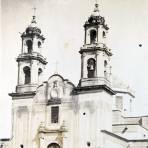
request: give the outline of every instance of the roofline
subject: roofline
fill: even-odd
[[[7,141],[10,141],[10,138],[4,138],[0,139],[0,141],[5,141],[3,142]]]
[[[132,123],[134,124],[112,124],[112,126],[124,126],[133,125],[137,125],[144,129],[148,131],[148,129],[141,124],[135,123],[136,124]]]
[[[148,139],[135,139],[129,140],[120,136],[113,133],[105,130],[101,130],[101,132],[109,135],[124,141],[127,142],[148,142]]]
[[[9,96],[14,97],[27,96],[34,96],[36,93],[36,91],[33,91],[31,92],[18,93],[9,93]]]
[[[106,85],[95,85],[93,86],[82,86],[84,87],[79,86],[74,88],[74,94],[79,94],[81,92],[85,91],[98,90],[104,90],[110,94],[113,95],[115,95],[115,93],[111,88]]]
[[[113,88],[116,93],[119,93],[128,94],[134,98],[135,98],[135,96],[132,92],[128,91],[117,90]]]
[[[67,81],[67,83],[71,84],[74,88],[75,86],[72,82],[67,79],[64,79],[63,76],[62,76],[59,74],[55,74],[51,75],[48,79],[48,80],[55,76],[56,76],[60,77],[63,81]]]
[[[135,116],[137,115],[133,116],[124,116],[122,115],[123,118],[141,118],[145,117],[148,118],[148,115],[140,115],[142,116],[139,115]],[[122,111],[118,109],[114,109],[112,111],[114,112],[119,111],[117,112],[122,112]]]

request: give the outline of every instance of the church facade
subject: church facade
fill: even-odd
[[[46,59],[43,57],[41,53],[45,38],[42,34],[41,29],[37,27],[36,17],[34,15],[30,25],[26,28],[25,32],[21,35],[22,41],[22,49],[16,60],[18,64],[18,82],[16,88],[16,92],[8,94],[12,97],[13,102],[12,113],[12,138],[7,140],[1,139],[0,143],[2,148],[84,148],[148,148],[148,116],[131,117],[129,116],[132,109],[132,101],[135,97],[134,94],[129,87],[121,85],[112,78],[111,71],[111,63],[112,51],[107,47],[106,42],[107,35],[109,28],[106,23],[104,17],[100,16],[98,6],[98,4],[96,4],[93,12],[84,25],[84,32],[85,36],[84,43],[79,52],[81,56],[81,78],[77,86],[68,80],[57,74],[51,75],[47,81],[42,82],[42,74],[47,63]]]

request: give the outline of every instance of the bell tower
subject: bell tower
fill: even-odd
[[[42,56],[41,51],[42,53],[42,46],[44,42],[45,38],[44,37],[41,33],[41,29],[37,27],[37,25],[36,16],[34,15],[32,19],[31,24],[26,28],[25,32],[23,32],[21,36],[22,40],[22,45],[21,52],[17,58],[18,66],[18,82],[16,88],[16,92],[18,93],[22,93],[26,92],[35,91],[36,89],[36,88],[40,82],[42,77],[42,73],[47,63],[46,59]]]
[[[85,23],[84,25],[85,35],[84,40],[84,44],[80,51],[79,51],[81,55],[81,78],[79,84],[80,87],[90,86],[99,85],[103,85],[110,86],[110,80],[111,72],[110,59],[112,55],[111,51],[106,45],[106,40],[107,34],[109,29],[105,22],[105,21],[104,17],[100,16],[99,8],[99,6],[96,2],[95,7],[93,12],[91,15]]]
[[[81,55],[81,78],[79,82],[79,85],[75,88],[74,92],[76,96],[78,104],[78,125],[77,138],[75,142],[77,145],[74,147],[88,147],[101,148],[104,146],[103,139],[102,130],[112,131],[112,112],[113,96],[115,93],[111,86],[110,78],[111,72],[110,59],[112,55],[111,51],[106,45],[106,41],[107,33],[109,29],[105,22],[104,17],[100,16],[99,8],[96,2],[95,7],[93,12],[84,25],[85,34],[84,37],[84,44],[81,48],[79,52]]]

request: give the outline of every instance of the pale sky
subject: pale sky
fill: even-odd
[[[58,73],[72,81],[76,86],[80,78],[80,56],[78,52],[83,44],[84,36],[84,32],[83,25],[93,10],[94,6],[95,0],[2,0],[2,10],[1,33],[2,37],[0,43],[2,42],[0,50],[0,80],[1,84],[0,89],[0,137],[6,137],[10,135],[11,119],[11,98],[7,94],[15,91],[15,87],[17,83],[17,64],[15,59],[21,51],[21,40],[20,35],[30,23],[33,12],[33,6],[37,7],[37,19],[38,25],[42,30],[42,32],[46,38],[43,50],[43,54],[47,56],[48,64],[44,72],[45,80],[53,74],[55,70],[55,64],[58,60]],[[148,65],[147,67],[148,59],[148,0],[99,0],[100,8],[100,14],[105,17],[107,23],[110,28],[107,38],[108,38],[107,45],[111,48],[113,53],[112,62],[112,73],[127,83],[135,90],[136,94],[134,112],[137,114],[148,115],[148,108],[147,110],[148,102]],[[138,47],[140,43],[143,47]]]

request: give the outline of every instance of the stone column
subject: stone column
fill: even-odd
[[[87,78],[87,59],[85,53],[82,54],[84,54],[83,57],[83,78]]]
[[[38,67],[37,62],[39,61],[33,60],[32,59],[31,66],[31,84],[37,84],[38,82]]]
[[[81,56],[81,78],[84,78],[84,53],[82,53]]]
[[[23,85],[24,83],[24,75],[23,66],[21,62],[18,62],[18,85]]]
[[[33,52],[39,52],[38,49],[38,40],[39,39],[35,38],[33,40]]]
[[[103,53],[101,52],[97,52],[96,57],[96,65],[97,73],[97,77],[104,77],[104,66],[103,57]]]

